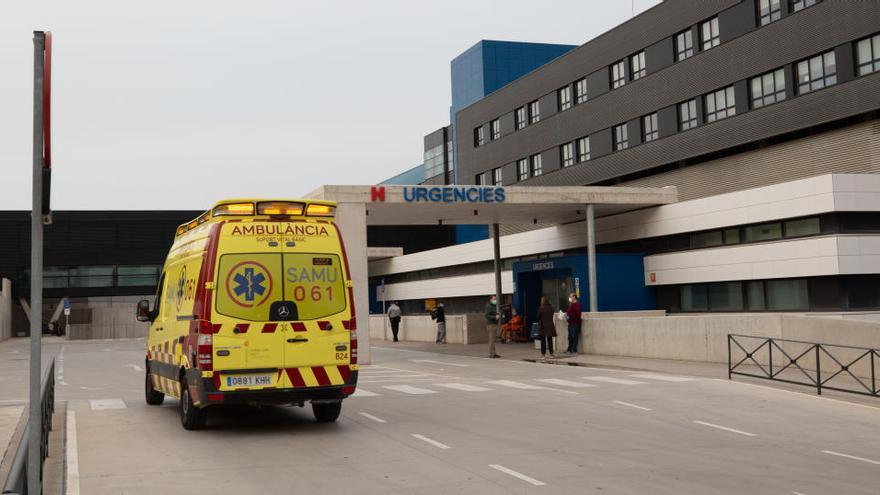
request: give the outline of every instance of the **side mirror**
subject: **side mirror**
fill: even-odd
[[[140,300],[137,304],[136,317],[138,322],[150,322],[153,320],[152,315],[150,309],[150,304],[148,300]]]

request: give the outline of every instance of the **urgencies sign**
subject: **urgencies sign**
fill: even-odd
[[[404,201],[409,202],[444,203],[500,203],[506,201],[506,190],[502,187],[462,186],[428,187],[416,186],[404,186],[403,191]],[[385,187],[377,186],[371,189],[371,201],[385,201]]]

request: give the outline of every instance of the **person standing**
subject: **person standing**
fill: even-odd
[[[575,293],[571,293],[569,299],[570,303],[566,311],[566,313],[568,324],[568,344],[567,353],[573,355],[577,354],[579,338],[581,330],[582,317],[581,316],[582,310]]]
[[[398,342],[398,338],[399,326],[401,319],[402,312],[396,301],[392,302],[388,309],[387,314],[390,321],[393,337],[393,342]]]
[[[446,344],[445,310],[443,303],[438,301],[438,302],[431,314],[432,319],[436,320],[437,326],[437,332],[436,343]]]
[[[546,358],[546,354],[549,348],[550,359],[555,358],[554,354],[553,339],[556,335],[554,320],[554,309],[545,296],[541,296],[540,306],[538,310],[538,320],[541,336],[541,359],[543,362]]]
[[[484,309],[484,314],[487,324],[488,344],[489,358],[500,358],[500,356],[495,353],[495,348],[497,337],[498,320],[497,301],[494,295],[489,298],[489,301]]]

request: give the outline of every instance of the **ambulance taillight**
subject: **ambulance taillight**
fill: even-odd
[[[197,354],[198,367],[204,371],[213,371],[213,325],[207,321],[200,321],[199,324],[198,345]]]

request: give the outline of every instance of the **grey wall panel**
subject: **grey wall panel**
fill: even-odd
[[[651,74],[673,64],[675,55],[672,37],[668,37],[646,48],[645,53],[647,74]]]
[[[638,145],[642,143],[641,117],[636,119],[631,120],[627,123],[628,133],[628,142],[630,147]]]
[[[545,174],[561,169],[560,155],[560,151],[558,147],[554,147],[541,153],[542,159],[542,166],[543,174]]]
[[[722,43],[729,41],[742,35],[754,29],[757,24],[757,12],[755,4],[755,0],[743,0],[742,2],[730,8],[719,13],[719,18],[720,38]]]
[[[541,121],[549,118],[558,112],[557,103],[557,96],[555,88],[549,93],[543,96],[539,99],[540,103],[541,117]]]
[[[512,133],[515,129],[515,125],[514,112],[510,112],[505,114],[500,117],[500,121],[501,129],[502,136]]]
[[[424,148],[426,151],[430,149],[443,144],[444,142],[444,128],[441,128],[425,136],[424,137]]]
[[[604,129],[590,135],[591,154],[592,160],[611,153],[613,144],[612,141],[612,133],[611,129]]]
[[[854,52],[852,43],[846,43],[835,48],[835,58],[838,82],[841,83],[852,80],[855,76],[855,63]],[[880,29],[880,19],[878,19],[878,24],[877,28]]]
[[[607,67],[605,67],[592,73],[587,76],[587,82],[589,99],[594,99],[610,91],[610,81]]]
[[[459,138],[458,158],[463,177],[469,177],[476,168],[513,161],[541,149],[548,149],[586,134],[592,134],[617,124],[779,67],[876,32],[876,19],[880,18],[880,2],[842,1],[826,1],[760,28],[610,92],[596,96],[591,85],[591,100],[559,114],[546,117],[542,111],[542,122],[515,132],[499,141],[499,145],[474,150],[469,134],[475,125],[508,112],[537,95],[547,93],[582,76],[591,67],[602,70],[607,79],[607,64],[638,49],[653,44],[737,2],[667,0],[643,14],[508,85],[457,114]],[[755,132],[752,141],[760,134],[779,134],[788,122],[769,122],[766,129],[746,129],[742,132]],[[705,141],[700,147],[701,154],[719,149],[716,143]],[[794,120],[799,127],[809,126],[812,122],[795,116]],[[663,23],[662,29],[643,25],[646,20]],[[862,99],[863,95],[852,93],[850,99]],[[862,105],[853,114],[871,109]],[[598,84],[599,79],[591,75],[588,81]],[[645,42],[636,47],[634,39]],[[607,42],[615,37],[617,43]]]
[[[715,150],[730,148],[783,133],[799,130],[808,125],[830,122],[852,115],[860,114],[867,109],[880,109],[880,72],[851,81],[844,85],[833,86],[789,100],[686,131],[647,145],[639,146],[590,161],[588,166],[577,165],[527,182],[536,185],[586,185],[646,170],[657,166],[704,155]]]
[[[503,183],[505,186],[514,184],[518,181],[517,176],[516,162],[505,164],[502,168],[502,175]]]
[[[737,114],[743,114],[749,110],[749,100],[748,81],[744,80],[734,84],[735,102],[735,110]]]
[[[658,117],[659,135],[661,139],[676,133],[678,124],[677,115],[677,107],[674,105],[658,110]]]

